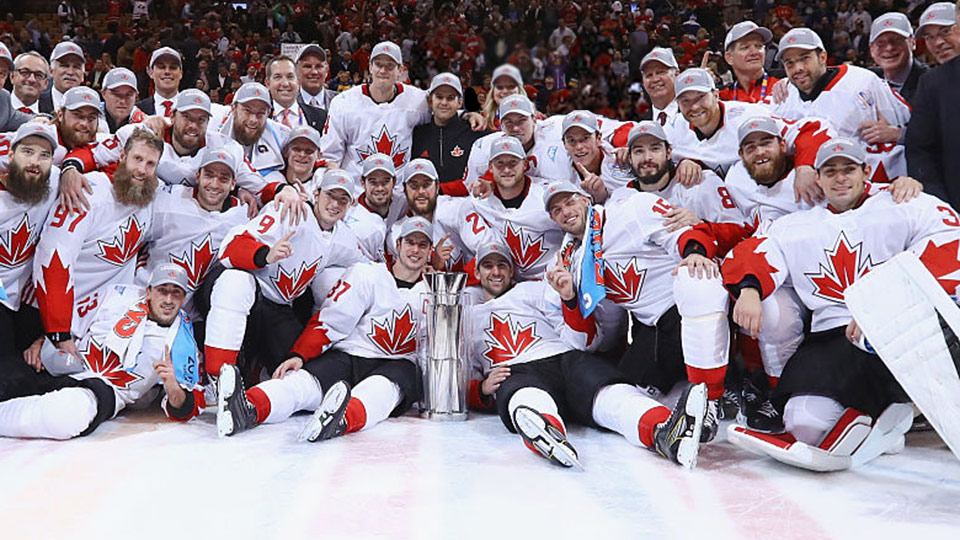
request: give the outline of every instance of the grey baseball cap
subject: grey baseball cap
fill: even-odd
[[[396,169],[391,157],[381,153],[377,153],[369,156],[362,162],[362,177],[366,177],[374,171],[381,170],[388,172],[391,176],[396,177]]]
[[[754,21],[742,21],[734,25],[726,35],[724,42],[724,50],[728,50],[734,42],[745,37],[750,34],[758,34],[762,39],[765,44],[771,42],[773,34],[769,29],[759,26]]]
[[[910,22],[905,14],[898,12],[889,12],[880,16],[874,20],[871,26],[869,42],[873,43],[877,37],[886,32],[893,32],[907,38],[913,37],[913,30]]]
[[[284,148],[287,148],[294,140],[301,139],[307,140],[313,144],[319,149],[320,145],[320,135],[317,130],[309,126],[301,126],[292,129],[287,138],[284,144]]]
[[[586,192],[578,186],[573,183],[565,181],[553,181],[544,189],[543,198],[544,209],[545,207],[549,212],[550,202],[554,196],[565,193],[579,194],[586,196]]]
[[[860,144],[850,139],[844,138],[838,138],[825,141],[818,150],[815,159],[815,168],[819,169],[825,165],[830,159],[837,157],[845,157],[856,163],[861,164],[866,163],[866,156],[864,151]]]
[[[489,242],[483,244],[478,248],[475,260],[477,264],[481,263],[488,255],[499,255],[505,259],[513,268],[514,265],[513,260],[509,249],[501,243],[497,242]]]
[[[677,61],[672,51],[669,49],[661,47],[654,47],[651,51],[644,56],[641,61],[640,66],[641,72],[648,62],[655,61],[674,69],[679,69]]]
[[[436,89],[442,86],[447,86],[453,88],[462,98],[463,94],[462,85],[459,77],[451,73],[445,72],[447,73],[440,73],[433,78],[427,92],[431,93]]]
[[[505,76],[515,81],[517,85],[521,87],[524,85],[522,75],[517,67],[511,64],[503,64],[495,69],[491,78],[491,83],[495,82],[498,77]]]
[[[51,55],[50,60],[51,62],[59,60],[65,56],[74,55],[78,56],[81,60],[81,61],[86,58],[82,49],[78,44],[68,41],[62,41],[55,46]]]
[[[12,70],[14,66],[14,61],[12,56],[9,50],[6,45],[0,42],[0,59],[5,59],[8,63],[8,67]]]
[[[781,137],[781,131],[776,123],[771,117],[765,116],[756,116],[748,119],[742,123],[738,129],[738,144],[742,146],[744,139],[752,133],[765,133],[777,137]]]
[[[778,49],[775,59],[779,61],[786,50],[793,48],[808,50],[824,49],[823,42],[817,33],[808,28],[794,28],[785,34],[779,42]]]
[[[627,148],[631,148],[636,140],[645,135],[652,136],[664,142],[668,142],[665,132],[659,122],[646,120],[637,123],[630,131],[628,135]]]
[[[228,166],[232,171],[236,171],[236,164],[234,156],[229,152],[223,148],[212,148],[208,146],[204,148],[199,167],[201,169],[210,164],[215,163],[221,163]]]
[[[118,67],[108,71],[103,80],[102,88],[109,90],[123,86],[127,86],[137,90],[137,84],[136,76],[128,68]]]
[[[410,161],[404,168],[404,184],[410,179],[418,175],[424,175],[430,178],[434,181],[438,181],[439,176],[433,163],[427,159],[423,158],[417,158]]]
[[[597,133],[600,129],[599,120],[595,114],[586,110],[576,110],[567,114],[562,121],[562,131],[561,135],[565,135],[568,130],[574,127],[579,127],[590,133]]]
[[[699,68],[691,68],[677,75],[674,82],[676,98],[679,98],[683,93],[688,91],[709,92],[716,89],[714,78],[707,70]]]
[[[344,169],[327,169],[323,174],[319,186],[320,191],[327,191],[336,189],[340,189],[347,193],[351,200],[355,200],[353,190],[354,180]]]
[[[181,266],[173,263],[163,263],[154,269],[150,276],[148,283],[148,287],[156,287],[161,285],[170,284],[176,285],[185,291],[190,291],[189,282],[186,272]]]
[[[432,242],[433,225],[423,217],[415,216],[417,217],[407,217],[402,223],[397,239],[400,240],[412,234],[417,233],[423,234]]]
[[[28,137],[35,136],[44,138],[51,144],[52,150],[56,150],[59,144],[55,127],[51,124],[44,124],[37,122],[26,122],[19,127],[15,133],[10,145],[11,148],[15,147],[19,142]]]
[[[370,56],[371,63],[376,56],[384,55],[388,56],[398,64],[402,65],[402,53],[400,47],[395,43],[388,41],[384,41],[375,45],[372,50]]]
[[[265,86],[259,83],[253,82],[249,82],[242,85],[236,92],[233,102],[238,104],[242,104],[257,100],[265,103],[268,107],[272,107],[272,102],[269,92]]]
[[[63,107],[69,110],[76,110],[83,107],[92,107],[96,108],[98,112],[102,113],[101,99],[98,93],[90,88],[85,86],[78,86],[70,89],[64,93]]]
[[[923,27],[928,25],[947,26],[956,24],[956,8],[954,3],[950,2],[937,2],[929,6],[921,15],[918,21],[918,26],[915,34],[919,36]]]
[[[491,147],[489,161],[490,162],[502,155],[512,155],[522,160],[526,159],[526,154],[521,143],[517,138],[508,135],[504,135],[494,142]]]
[[[192,110],[202,110],[210,114],[211,112],[211,106],[209,96],[203,91],[196,89],[187,89],[178,93],[174,102],[174,111],[185,112]]]
[[[178,51],[170,47],[161,47],[153,51],[150,58],[149,67],[152,68],[158,59],[164,56],[170,56],[176,59],[176,60],[182,67],[182,57]]]
[[[512,95],[503,99],[499,107],[499,115],[501,119],[507,115],[513,113],[518,113],[530,117],[535,116],[535,108],[532,102],[524,96],[520,95]]]
[[[295,62],[299,62],[303,56],[310,54],[319,55],[324,63],[327,59],[326,50],[318,44],[312,43],[300,49],[296,55]]]

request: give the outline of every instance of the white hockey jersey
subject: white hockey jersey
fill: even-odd
[[[315,277],[328,266],[345,267],[365,259],[359,240],[347,226],[339,221],[330,232],[321,229],[318,222],[312,215],[297,225],[292,225],[280,218],[281,211],[271,204],[263,208],[258,216],[248,223],[233,228],[226,236],[220,246],[220,262],[228,268],[236,268],[250,271],[256,278],[263,296],[274,303],[289,305],[312,285]],[[266,251],[291,231],[296,231],[289,240],[293,248],[292,256],[270,264],[265,264]]]
[[[360,205],[353,205],[348,210],[344,218],[344,223],[357,235],[365,255],[369,260],[376,262],[384,262],[385,248],[385,241],[387,230],[384,219]]]
[[[735,288],[751,277],[759,283],[764,299],[782,285],[791,285],[804,305],[812,311],[812,331],[822,331],[846,325],[852,318],[844,302],[844,290],[877,265],[906,250],[914,251],[950,294],[955,295],[960,280],[958,250],[960,243],[960,217],[949,205],[930,195],[922,194],[909,202],[895,203],[889,191],[867,186],[876,193],[864,200],[861,207],[836,214],[827,207],[819,207],[782,217],[771,225],[765,236],[756,236],[745,240],[728,254],[722,268],[725,286]]]
[[[417,343],[421,332],[424,315],[424,295],[427,291],[424,282],[418,281],[412,288],[399,288],[393,275],[383,264],[364,262],[351,266],[329,293],[321,308],[311,319],[290,351],[307,361],[318,356],[331,347],[355,356],[367,358],[417,361]]]
[[[12,310],[16,311],[33,289],[32,279],[33,259],[42,228],[50,212],[56,205],[59,192],[59,169],[53,166],[50,173],[50,190],[47,199],[37,204],[28,205],[18,201],[0,185],[0,281],[8,299],[0,302]]]
[[[727,192],[748,222],[762,229],[764,223],[769,223],[785,215],[809,209],[814,207],[802,200],[797,203],[794,191],[794,185],[796,176],[795,169],[791,169],[785,177],[774,184],[769,186],[757,183],[749,174],[742,161],[738,161],[728,172],[724,182]]]
[[[466,263],[466,248],[460,236],[461,223],[465,220],[464,208],[472,210],[472,206],[468,197],[453,197],[439,194],[433,216],[433,239],[435,248],[446,234],[450,235],[444,242],[453,246],[450,258],[447,262],[446,271],[463,271]],[[386,242],[386,250],[394,261],[398,255],[396,246],[401,227],[401,222],[395,222],[389,229]]]
[[[259,193],[268,182],[286,182],[281,171],[285,168],[285,160],[283,154],[284,145],[290,132],[290,128],[267,118],[265,127],[259,140],[253,145],[246,147],[237,143],[242,150],[242,156],[246,162],[263,180],[262,185],[253,186],[253,188],[241,185],[243,187],[254,193]],[[222,125],[216,133],[225,141],[231,141],[236,142],[233,136],[233,115],[231,114],[224,120]],[[207,138],[212,134],[208,129]]]
[[[140,208],[119,203],[115,196],[111,179],[105,173],[95,172],[86,175],[93,191],[88,197],[90,210],[80,213],[70,213],[60,204],[48,216],[37,248],[33,266],[33,278],[39,307],[46,332],[71,332],[76,336],[82,336],[90,325],[94,310],[102,300],[100,296],[106,288],[118,283],[134,283],[136,258],[152,221],[152,205]]]
[[[735,203],[723,180],[711,171],[705,169],[701,183],[691,186],[681,185],[674,177],[661,191],[647,192],[662,198],[675,207],[688,209],[702,220],[717,223],[736,223],[741,224],[745,221],[745,217]],[[637,191],[634,187],[623,187],[626,192]],[[627,195],[623,193],[616,196]]]
[[[841,136],[860,141],[866,151],[868,163],[874,170],[871,179],[874,183],[885,183],[906,173],[906,162],[903,144],[894,143],[876,144],[869,145],[860,138],[860,124],[877,121],[881,115],[892,125],[905,128],[912,114],[909,105],[885,82],[869,70],[855,66],[844,64],[835,68],[837,73],[831,82],[811,100],[806,101],[801,98],[799,91],[793,84],[788,85],[788,98],[773,109],[776,115],[785,119],[796,120],[811,116],[826,117]]]
[[[397,84],[394,99],[384,103],[377,103],[370,97],[368,85],[364,84],[340,93],[331,101],[321,141],[321,156],[329,162],[339,165],[359,181],[362,171],[362,163],[365,158],[379,152],[391,157],[398,172],[409,161],[413,127],[430,121],[430,112],[425,91],[409,85]]]
[[[739,148],[738,129],[746,119],[758,116],[769,116],[767,108],[760,105],[742,102],[720,102],[722,117],[719,127],[710,137],[701,139],[694,127],[680,113],[663,126],[672,150],[673,162],[678,163],[683,159],[690,159],[700,163],[721,177],[725,176],[728,169],[739,159],[738,152]]]

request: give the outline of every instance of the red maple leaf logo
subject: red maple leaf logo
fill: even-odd
[[[188,283],[191,289],[196,289],[204,279],[212,261],[216,259],[217,250],[211,247],[211,237],[208,233],[200,244],[191,242],[191,250],[183,252],[181,257],[170,254],[171,262],[180,266],[186,271],[188,278]]]
[[[84,362],[89,370],[98,374],[117,388],[129,388],[134,383],[142,379],[140,375],[131,371],[124,370],[117,354],[107,349],[94,339],[90,339],[85,349],[79,351]]]
[[[486,341],[487,347],[483,354],[493,365],[512,360],[521,355],[524,351],[542,339],[535,332],[535,321],[525,326],[518,324],[514,324],[509,314],[503,319],[492,313],[490,327],[485,330],[485,334],[491,339]]]
[[[607,291],[607,298],[616,303],[634,303],[638,301],[646,270],[639,269],[637,257],[632,257],[627,265],[612,264],[609,260],[604,268],[604,279]]]
[[[96,256],[105,261],[118,266],[122,266],[134,257],[135,257],[141,246],[143,231],[142,227],[135,215],[131,215],[128,219],[125,225],[121,226],[121,235],[115,237],[109,244],[101,240],[98,243],[101,253]]]
[[[537,263],[547,252],[543,245],[544,237],[545,236],[541,235],[532,240],[527,236],[523,234],[523,229],[521,226],[514,230],[513,225],[508,224],[506,230],[506,236],[505,240],[511,252],[514,261],[521,270],[527,270]]]
[[[818,273],[804,273],[811,280],[815,287],[814,295],[829,301],[844,302],[844,293],[845,289],[869,271],[873,265],[870,255],[861,261],[862,242],[852,246],[842,231],[832,251],[824,250],[827,260],[826,264],[820,262]]]
[[[273,281],[279,293],[289,302],[291,302],[302,294],[309,285],[314,277],[319,263],[319,259],[308,266],[302,261],[300,268],[289,274],[285,272],[282,266],[278,266],[278,271]]]
[[[391,157],[393,161],[394,166],[398,168],[402,166],[405,162],[408,149],[406,148],[401,149],[397,147],[396,142],[397,136],[391,137],[386,125],[381,128],[379,135],[375,137],[371,137],[371,144],[363,149],[358,149],[359,160],[361,163],[368,157],[376,153],[381,153]]]
[[[36,246],[36,242],[30,242],[30,237],[33,229],[30,225],[25,213],[17,227],[8,231],[0,237],[0,266],[4,266],[10,268],[14,268],[22,265],[31,260],[34,254]]]
[[[960,267],[960,240],[954,240],[939,246],[930,240],[919,258],[948,294],[953,295],[957,294],[957,288],[960,284],[960,274],[956,274]],[[947,279],[951,274],[956,279]]]
[[[411,354],[416,351],[416,323],[409,305],[400,314],[393,310],[391,316],[379,321],[372,319],[371,326],[371,332],[367,335],[382,352],[392,356]]]

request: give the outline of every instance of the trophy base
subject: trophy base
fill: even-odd
[[[428,420],[440,422],[459,422],[466,421],[468,417],[467,412],[444,412],[422,411],[420,413],[420,417]]]

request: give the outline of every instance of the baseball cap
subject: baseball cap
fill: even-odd
[[[249,82],[242,85],[236,92],[233,102],[239,104],[247,103],[251,101],[258,100],[268,105],[268,107],[272,107],[272,104],[269,92],[265,86],[259,83],[253,82]]]
[[[727,34],[724,41],[724,50],[729,49],[732,44],[736,41],[743,38],[752,33],[759,34],[764,43],[769,43],[772,39],[772,32],[767,28],[759,26],[754,21],[742,21],[734,25]]]
[[[499,140],[495,141],[492,145],[489,158],[490,162],[501,155],[512,155],[522,160],[526,159],[526,155],[520,142],[517,138],[507,135],[503,135]]]
[[[436,169],[433,163],[427,159],[423,158],[417,158],[411,161],[404,167],[404,183],[415,176],[420,175],[424,175],[430,178],[434,181],[438,181],[439,177]]]
[[[503,99],[499,107],[499,115],[501,119],[507,115],[513,113],[519,113],[532,118],[535,114],[535,108],[531,101],[527,98],[521,95],[512,95]]]
[[[303,56],[310,54],[314,54],[320,56],[324,62],[327,60],[326,51],[324,48],[317,44],[311,43],[300,49],[296,55],[295,62],[299,62]]]
[[[919,19],[916,35],[919,36],[922,28],[928,25],[949,26],[956,23],[956,8],[954,4],[950,2],[937,2],[929,6],[921,15]]]
[[[866,156],[864,151],[860,144],[850,139],[844,138],[835,138],[827,141],[821,145],[817,152],[815,160],[815,168],[819,169],[825,165],[830,159],[837,157],[845,157],[859,164],[866,164]]]
[[[63,107],[72,111],[84,107],[92,107],[96,108],[102,114],[101,100],[99,94],[90,88],[85,86],[77,86],[64,93],[63,103]]]
[[[182,67],[182,59],[180,53],[174,49],[170,47],[166,47],[161,47],[153,51],[150,58],[149,67],[152,68],[158,59],[163,56],[173,56]]]
[[[12,70],[14,66],[14,62],[11,54],[9,50],[6,45],[0,42],[0,59],[3,59],[7,61],[10,69]]]
[[[748,119],[742,123],[738,129],[738,144],[741,145],[746,137],[753,133],[765,133],[777,137],[781,137],[781,131],[776,123],[772,118],[764,116],[759,116]]]
[[[579,127],[590,133],[594,133],[599,132],[599,120],[595,114],[586,110],[576,110],[567,114],[562,121],[562,131],[561,135],[565,135],[570,128]]]
[[[232,171],[236,171],[235,157],[224,148],[213,148],[207,145],[204,149],[198,169],[201,169],[210,164],[215,163],[221,163],[228,166]]]
[[[375,45],[372,50],[370,56],[370,60],[372,64],[373,59],[380,55],[386,55],[396,62],[397,64],[402,65],[402,54],[399,46],[392,42],[388,41],[384,41]]]
[[[476,258],[476,263],[479,264],[488,256],[494,254],[502,256],[512,267],[514,264],[509,249],[501,243],[497,242],[489,242],[481,245],[477,251]]]
[[[392,176],[396,177],[396,169],[391,157],[381,153],[376,153],[367,157],[362,164],[362,177],[366,177],[374,171],[381,170],[388,172]]]
[[[181,112],[186,112],[192,110],[202,110],[210,114],[211,108],[209,96],[203,91],[196,89],[187,89],[178,93],[174,101],[174,110]]]
[[[51,62],[56,61],[68,55],[74,55],[78,56],[83,60],[85,56],[81,47],[75,43],[67,41],[62,41],[55,46],[51,55],[50,60]]]
[[[647,135],[653,136],[662,141],[668,142],[665,132],[659,123],[652,121],[646,120],[637,123],[629,132],[628,137],[627,148],[630,148],[637,139],[642,136]]]
[[[108,90],[117,88],[121,86],[128,86],[137,91],[136,76],[128,68],[118,67],[108,71],[103,80],[102,88]]]
[[[24,139],[31,136],[37,136],[46,139],[52,145],[52,150],[56,150],[59,144],[55,127],[51,124],[42,124],[38,122],[26,122],[19,127],[15,133],[10,145],[11,149]]]
[[[554,196],[564,193],[571,193],[585,195],[586,197],[586,192],[578,186],[570,182],[564,181],[553,181],[545,189],[543,195],[543,200],[544,208],[549,211],[549,206],[550,202]]]
[[[418,233],[425,234],[432,243],[432,237],[433,227],[431,223],[422,217],[417,216],[415,217],[409,217],[404,220],[401,226],[399,235],[397,237],[398,240],[402,239],[411,234]]]
[[[913,30],[910,22],[905,14],[898,12],[888,12],[875,19],[871,26],[869,42],[873,43],[878,36],[885,32],[894,32],[904,37],[909,38],[913,36]]]
[[[646,64],[652,61],[656,61],[668,67],[675,69],[680,69],[672,51],[669,49],[661,47],[654,47],[641,61],[640,66],[641,72]]]
[[[431,93],[436,89],[442,86],[448,86],[456,90],[461,97],[463,96],[462,86],[459,77],[451,73],[445,72],[447,73],[440,73],[433,78],[427,92]]]
[[[778,49],[775,59],[779,61],[785,51],[791,48],[796,48],[808,50],[824,49],[824,45],[819,35],[809,28],[794,28],[785,34],[779,42]]]
[[[350,197],[351,201],[355,199],[352,187],[354,182],[351,176],[344,169],[327,169],[323,174],[319,186],[320,191],[326,191],[336,189],[340,189],[347,193]]]
[[[699,68],[692,68],[686,70],[675,77],[675,94],[678,99],[684,92],[690,91],[709,92],[716,89],[714,78],[707,70]]]
[[[154,269],[150,276],[148,284],[149,287],[156,287],[161,285],[170,284],[176,285],[185,291],[191,290],[188,284],[188,277],[185,270],[179,265],[172,263],[163,263]]]
[[[284,148],[287,148],[294,140],[301,139],[307,140],[313,144],[318,148],[320,147],[320,135],[317,130],[309,126],[301,126],[292,129],[284,144]]]
[[[511,64],[503,64],[495,69],[491,78],[491,83],[495,83],[496,79],[502,76],[505,76],[515,81],[518,86],[523,87],[523,81],[522,76],[518,68]]]

